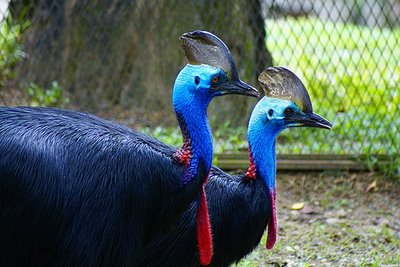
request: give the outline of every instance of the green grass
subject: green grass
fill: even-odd
[[[312,18],[303,18],[297,19],[287,18],[280,20],[270,20],[266,22],[268,35],[267,46],[272,53],[275,65],[286,66],[292,70],[301,78],[309,92],[313,103],[314,111],[323,115],[333,122],[334,126],[331,132],[306,129],[298,129],[282,133],[288,144],[277,147],[280,152],[359,154],[394,154],[400,152],[400,119],[398,115],[400,108],[400,66],[398,62],[400,55],[400,29],[392,30],[386,29],[370,28],[348,24],[325,22]]]

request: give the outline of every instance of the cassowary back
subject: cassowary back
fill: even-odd
[[[208,200],[213,234],[214,252],[213,258],[210,266],[228,266],[233,263],[238,261],[253,250],[259,243],[267,225],[271,212],[269,198],[264,182],[259,177],[254,180],[247,180],[243,174],[237,175],[232,175],[225,173],[218,168],[213,167],[210,174],[209,181],[206,186],[206,192]],[[148,246],[145,251],[145,257],[136,265],[143,266],[199,266],[197,253],[195,223],[196,202],[193,202],[190,207],[183,215],[175,227],[167,235],[162,235]]]
[[[106,266],[113,265],[126,266],[132,262],[144,244],[174,223],[174,214],[179,214],[196,195],[201,185],[201,181],[192,182],[183,190],[180,185],[181,167],[172,163],[170,155],[176,150],[158,141],[133,131],[127,128],[85,113],[57,109],[35,108],[0,108],[0,211],[0,266],[52,266],[56,265],[87,266]],[[177,187],[183,192],[177,193]]]

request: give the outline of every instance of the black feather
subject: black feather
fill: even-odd
[[[268,223],[271,212],[271,206],[268,193],[265,184],[259,176],[254,180],[248,180],[243,174],[233,175],[224,172],[217,167],[213,167],[206,188],[206,192],[213,234],[214,252],[213,258],[210,266],[227,266],[238,261],[253,250],[259,243]],[[144,257],[134,265],[143,266],[199,266],[196,243],[195,218],[197,202],[193,202],[183,215],[172,231],[157,238],[146,248]]]
[[[58,109],[38,108],[14,108],[0,107],[0,266],[130,266],[141,253],[145,245],[173,225],[181,214],[196,197],[206,176],[206,168],[203,163],[199,164],[198,177],[184,187],[181,187],[183,168],[172,161],[171,155],[177,150],[154,139],[125,127],[89,114]]]

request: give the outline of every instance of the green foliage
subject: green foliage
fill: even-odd
[[[298,129],[284,132],[281,137],[277,148],[280,153],[305,153],[362,154],[372,155],[379,154],[398,155],[400,148],[400,119],[398,115],[400,108],[400,66],[397,61],[400,56],[400,29],[391,30],[387,29],[371,28],[349,24],[325,22],[315,18],[286,18],[281,20],[270,20],[266,22],[268,35],[267,46],[273,54],[275,65],[287,66],[301,78],[309,92],[312,100],[315,112],[322,114],[332,121],[334,126],[331,132],[309,129]],[[400,169],[397,161],[389,172]]]
[[[168,128],[161,127],[157,127],[153,129],[149,127],[143,127],[145,128],[140,128],[139,131],[143,133],[154,137],[165,143],[178,148],[182,143],[182,137],[180,131],[178,127],[166,127]]]
[[[68,98],[63,96],[63,91],[61,87],[57,81],[53,81],[50,88],[47,89],[43,88],[36,84],[32,82],[29,85],[25,90],[26,94],[30,97],[30,105],[35,106],[48,106],[46,107],[55,106],[63,106],[69,102]]]
[[[15,75],[14,68],[16,65],[25,55],[23,48],[20,41],[22,32],[29,26],[29,21],[25,21],[17,23],[14,23],[11,14],[8,14],[4,20],[0,22],[0,89],[4,80],[12,79]]]
[[[213,130],[214,148],[214,153],[220,153],[228,151],[248,151],[247,134],[247,127],[243,126],[237,127],[232,127],[231,122],[228,120],[221,124],[212,123]]]

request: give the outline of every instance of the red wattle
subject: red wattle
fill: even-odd
[[[266,246],[267,249],[271,249],[273,248],[278,236],[277,231],[277,226],[276,207],[276,203],[275,205],[276,199],[276,192],[275,190],[271,190],[270,192],[271,198],[271,209],[272,213],[268,224],[268,230]]]
[[[208,265],[211,263],[213,252],[213,248],[211,228],[208,211],[207,202],[204,185],[203,186],[200,195],[200,203],[198,208],[196,217],[197,227],[197,237],[200,265]]]

